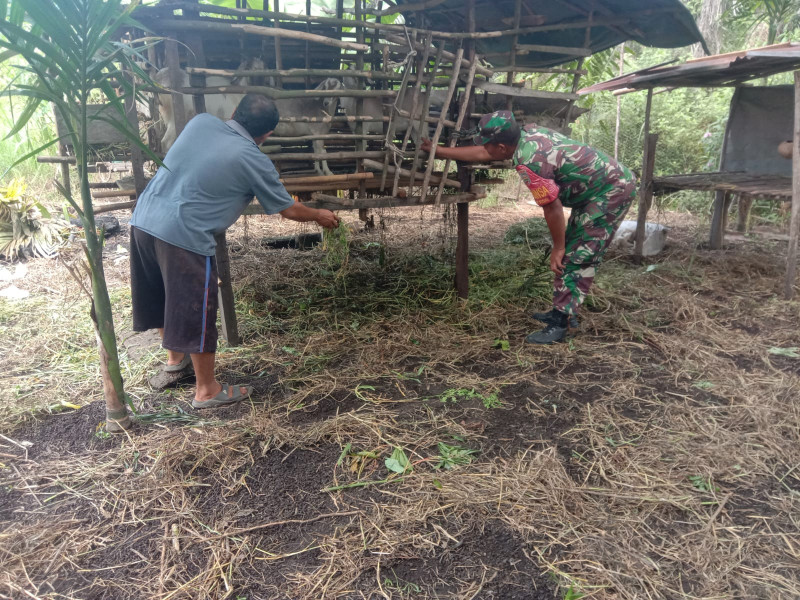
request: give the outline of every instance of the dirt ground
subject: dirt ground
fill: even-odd
[[[265,238],[312,230],[270,216],[239,221],[229,236],[242,346],[219,348],[220,380],[254,385],[252,402],[200,413],[190,407],[192,380],[158,393],[146,384],[162,358],[155,337],[131,334],[125,228],[107,241],[107,269],[128,391],[142,416],[131,434],[110,438],[97,426],[105,416],[86,300],[57,261],[32,260],[20,285],[32,293],[25,301],[0,301],[3,386],[0,403],[0,598],[95,599],[310,599],[449,598],[467,600],[609,599],[788,599],[800,596],[800,304],[780,300],[785,244],[756,237],[739,239],[723,251],[705,248],[706,229],[685,215],[661,215],[673,227],[666,252],[638,266],[619,250],[610,252],[573,338],[553,347],[529,347],[521,342],[536,326],[529,314],[547,306],[549,277],[540,251],[503,243],[509,225],[541,214],[533,205],[505,203],[471,210],[471,300],[460,303],[451,293],[454,217],[431,209],[378,212],[374,231],[363,232],[352,214],[346,252],[332,240],[310,251],[268,249]]]

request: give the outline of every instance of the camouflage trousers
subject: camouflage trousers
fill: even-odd
[[[615,233],[625,216],[634,198],[636,186],[634,181],[620,181],[613,190],[602,196],[596,197],[581,205],[573,208],[566,230],[565,242],[566,250],[563,262],[565,266],[563,274],[555,277],[553,303],[554,308],[570,315],[575,315],[590,289],[596,273],[596,268],[602,260]]]

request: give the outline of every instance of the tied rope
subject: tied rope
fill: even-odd
[[[480,127],[473,127],[475,128],[456,130],[452,131],[450,135],[450,139],[460,139],[473,138],[480,133]]]

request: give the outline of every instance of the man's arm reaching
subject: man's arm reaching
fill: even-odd
[[[435,158],[442,159],[450,159],[467,162],[484,162],[493,160],[484,146],[480,145],[456,147],[437,146],[435,150]],[[433,146],[430,140],[423,138],[421,145],[422,150],[429,153],[433,150]]]
[[[300,222],[315,222],[323,228],[330,229],[337,227],[339,224],[339,219],[333,212],[323,209],[315,209],[302,204],[302,203],[295,201],[295,203],[288,208],[280,212],[282,216],[288,219]]]

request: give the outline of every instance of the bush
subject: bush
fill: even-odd
[[[59,218],[54,218],[44,206],[26,193],[27,187],[21,180],[13,179],[5,190],[0,189],[0,255],[12,260],[24,255],[51,257],[64,241],[64,234],[69,228],[68,222]]]

